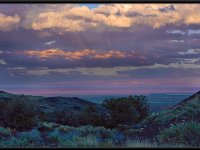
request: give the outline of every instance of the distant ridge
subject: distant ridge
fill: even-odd
[[[200,91],[196,93],[183,100],[177,104],[170,108],[171,109],[176,109],[176,108],[185,104],[188,102],[193,101],[195,99],[200,100]]]
[[[29,101],[31,101],[42,109],[42,111],[45,111],[52,112],[56,110],[66,110],[69,112],[79,112],[84,109],[88,106],[91,105],[95,105],[99,107],[101,107],[97,104],[77,97],[60,97],[62,96],[52,97],[36,96],[20,94],[14,94],[3,91],[0,91],[0,102],[6,100],[10,100],[14,97],[16,96],[20,96],[22,95],[26,97]]]

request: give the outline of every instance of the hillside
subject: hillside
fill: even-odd
[[[48,97],[38,96],[24,95],[27,99],[28,100],[29,100],[36,105],[40,107],[43,112],[47,113],[51,113],[55,111],[59,111],[66,110],[69,112],[78,112],[82,110],[88,106],[90,105],[94,105],[98,107],[100,107],[100,105],[92,102],[75,97]],[[0,102],[1,102],[5,100],[11,100],[13,97],[20,96],[20,95],[8,93],[3,91],[0,91]]]
[[[200,91],[196,93],[183,100],[179,103],[168,109],[160,112],[158,113],[153,113],[144,121],[150,122],[153,124],[168,126],[171,124],[179,123],[183,123],[189,121],[200,121]]]
[[[179,109],[177,108],[182,107],[190,103],[196,102],[200,103],[200,91],[196,93],[183,100],[179,103],[170,108],[171,109],[175,110],[173,109]]]

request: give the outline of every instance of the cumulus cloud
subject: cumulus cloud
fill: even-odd
[[[198,10],[200,7],[194,4],[189,6],[185,4],[181,5],[157,4],[113,4],[103,5],[103,4],[98,7],[91,9],[85,6],[73,5],[67,5],[52,7],[50,4],[49,9],[47,5],[42,9],[34,14],[34,17],[26,17],[25,25],[27,28],[31,28],[35,30],[51,29],[55,31],[56,28],[60,29],[63,31],[68,31],[77,32],[84,31],[88,29],[94,28],[96,29],[106,27],[104,26],[111,27],[126,28],[139,25],[147,25],[153,28],[159,28],[168,24],[174,24],[178,25],[182,23],[185,24],[197,24],[199,23],[196,12],[191,10]]]
[[[196,4],[180,4],[182,5],[174,4],[123,4],[102,4],[95,8],[91,9],[86,6],[79,5],[75,4],[57,5],[52,5],[34,5],[32,6],[26,5],[24,13],[20,12],[18,13],[23,16],[22,19],[17,15],[9,16],[3,15],[5,14],[0,14],[1,21],[0,23],[0,27],[4,26],[4,30],[9,30],[21,21],[20,27],[24,27],[28,29],[39,30],[39,31],[49,29],[58,33],[63,33],[63,31],[77,32],[81,32],[90,29],[96,29],[96,30],[112,28],[130,28],[136,26],[142,26],[146,25],[155,28],[159,28],[169,24],[179,25],[182,24],[190,25],[191,24],[200,24],[200,20],[199,18],[200,12],[196,10],[200,10],[200,5]]]
[[[123,4],[102,4],[95,8],[91,9],[86,6],[68,4],[64,5],[52,5],[36,5],[32,6],[26,5],[24,13],[20,12],[18,13],[23,16],[22,19],[17,15],[7,16],[0,13],[0,27],[4,30],[9,30],[17,26],[21,20],[20,27],[24,27],[28,29],[38,30],[42,30],[49,29],[54,31],[58,33],[62,33],[63,31],[78,32],[84,31],[88,29],[94,29],[98,30],[103,28],[105,29],[114,27],[115,28],[130,28],[136,26],[146,25],[155,28],[159,28],[169,24],[179,25],[182,24],[190,25],[191,24],[200,24],[200,20],[199,17],[200,13],[198,10],[200,9],[200,5],[196,4],[180,4],[182,5],[174,4]]]
[[[56,28],[61,29],[65,31],[70,31],[74,32],[79,31],[83,31],[90,28],[95,28],[100,26],[101,24],[114,27],[130,27],[133,21],[129,18],[124,16],[120,16],[112,15],[106,16],[102,14],[95,14],[92,10],[85,6],[75,6],[70,8],[68,7],[64,7],[60,10],[58,11],[52,11],[42,12],[32,21],[30,26],[35,30],[51,29]]]
[[[4,14],[0,13],[0,30],[3,31],[9,31],[13,29],[14,28],[18,27],[19,24],[21,19],[18,15],[9,16]]]

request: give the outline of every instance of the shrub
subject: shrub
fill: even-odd
[[[115,127],[119,125],[120,124],[130,124],[137,123],[141,121],[146,117],[148,116],[149,110],[149,105],[147,102],[147,98],[144,96],[127,96],[129,97],[118,98],[116,99],[112,98],[103,102],[103,106],[107,109],[107,114],[105,114],[105,116],[110,123],[109,127]]]
[[[47,137],[47,139],[51,142],[55,143],[59,143],[61,136],[60,138],[60,133],[58,129],[54,129],[52,132],[51,131]]]
[[[41,132],[46,131],[50,131],[54,129],[54,128],[60,126],[56,123],[50,122],[44,121],[46,122],[41,122],[39,125],[38,130]]]
[[[123,133],[116,131],[112,134],[112,140],[114,144],[120,145],[124,144],[124,143],[126,139],[125,135]]]
[[[125,132],[124,133],[127,138],[132,138],[136,136],[141,133],[142,133],[142,130],[140,129],[128,129],[130,130],[125,130]]]
[[[10,128],[6,128],[0,127],[0,137],[7,137],[11,136],[11,129]]]
[[[13,128],[19,129],[21,130],[26,129],[30,129],[37,125],[37,111],[38,111],[34,104],[30,103],[26,97],[22,95],[23,96],[16,96],[11,99],[3,109],[3,113],[4,117],[3,122],[4,122],[4,126],[7,126]]]
[[[100,148],[113,148],[115,146],[110,142],[102,142],[104,143],[100,143]]]
[[[196,146],[200,146],[200,142],[199,144],[200,138],[200,123],[198,122],[188,122],[184,124],[180,124],[174,125],[160,132],[161,133],[157,136],[158,142],[162,144],[162,143],[173,144],[179,144],[190,145],[195,147]]]
[[[85,137],[80,137],[77,139],[76,140],[78,147],[85,148],[95,148],[99,147],[99,144],[96,137],[93,135],[89,135]]]
[[[33,130],[26,132],[21,132],[19,136],[19,139],[25,139],[29,142],[32,143],[36,143],[37,141],[41,141],[42,139],[41,134],[37,129],[33,129]]]
[[[73,129],[73,127],[61,125],[58,127],[58,130],[62,132],[66,132],[66,133]]]
[[[87,135],[89,136],[82,137],[76,136],[71,137],[73,138],[64,137],[66,136],[61,136],[59,140],[58,147],[73,148],[92,148],[99,147],[99,144],[95,136],[91,135]]]
[[[52,121],[56,121],[54,122],[64,125],[74,126],[76,127],[80,125],[80,114],[77,112],[62,110],[56,110],[55,112],[54,110],[53,116],[54,120]]]
[[[110,138],[112,135],[112,131],[109,129],[107,129],[103,127],[95,127],[88,125],[87,126],[83,126],[76,129],[80,132],[80,134],[81,136],[94,135],[102,139]]]
[[[55,118],[55,122],[61,124],[65,124],[66,122],[66,118],[67,120],[66,116],[66,112],[63,110],[58,110],[54,111]]]
[[[19,139],[15,137],[10,137],[12,138],[0,141],[0,147],[3,148],[20,148],[31,147],[35,147],[32,145],[25,139],[21,140],[23,139]]]
[[[70,140],[62,139],[59,141],[58,147],[63,148],[78,148],[78,146],[76,142]]]
[[[149,148],[154,147],[158,147],[157,143],[153,143],[148,141],[132,140],[128,140],[125,145],[126,148],[133,148],[142,147],[146,148],[144,147]]]
[[[103,125],[102,119],[103,119],[99,113],[97,111],[97,107],[94,105],[90,105],[88,106],[81,112],[80,119],[80,123],[83,125],[90,125],[99,126]]]

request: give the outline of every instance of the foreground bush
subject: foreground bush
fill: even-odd
[[[162,131],[161,132],[157,137],[159,143],[164,144],[162,143],[173,144],[181,144],[188,145],[193,147],[197,147],[200,146],[200,123],[198,122],[190,122],[183,124],[179,124],[171,126],[171,127],[166,129]]]
[[[83,125],[89,125],[98,126],[102,126],[104,125],[104,121],[102,117],[97,110],[97,107],[94,105],[90,105],[84,109],[81,113],[80,118],[80,124]]]
[[[128,97],[113,99],[115,98],[112,98],[103,102],[103,106],[107,109],[107,114],[105,114],[105,116],[107,120],[110,124],[108,125],[111,127],[116,127],[121,124],[132,124],[137,123],[141,121],[146,117],[148,116],[149,110],[149,105],[147,102],[147,98],[144,96],[128,96]]]
[[[6,107],[2,108],[1,112],[3,116],[3,120],[2,121],[4,125],[4,126],[9,127],[15,129],[23,130],[26,129],[30,129],[37,125],[37,114],[38,110],[37,109],[26,97],[22,95],[22,96],[13,97],[11,101],[10,99],[5,106]]]

